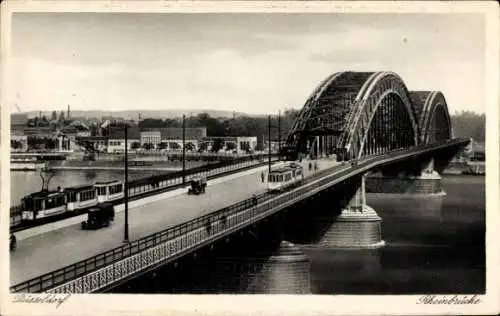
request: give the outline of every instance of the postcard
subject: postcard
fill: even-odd
[[[496,314],[500,311],[498,279],[498,170],[499,162],[498,93],[499,65],[498,6],[491,2],[445,2],[120,1],[6,1],[2,3],[1,211],[2,225],[2,315],[138,314],[142,315],[275,314],[293,315],[422,314]]]

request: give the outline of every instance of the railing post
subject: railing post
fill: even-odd
[[[129,126],[125,125],[125,175],[124,188],[125,210],[125,217],[124,238],[123,242],[128,244],[129,240],[129,235],[128,214],[128,127]]]
[[[268,172],[271,173],[271,117],[269,114],[268,119]]]
[[[279,111],[278,118],[278,160],[281,160],[281,111]]]

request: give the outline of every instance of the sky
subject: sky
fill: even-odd
[[[468,110],[485,113],[485,27],[482,14],[335,14],[175,13],[14,13],[12,19],[12,42],[7,74],[10,85],[6,92],[8,102],[24,111],[41,110],[65,110],[69,104],[72,109],[112,110],[169,109],[208,109],[244,112],[251,114],[271,114],[287,108],[300,109],[309,95],[319,83],[331,73],[342,71],[393,71],[399,74],[410,90],[438,90],[444,92],[450,112]]]

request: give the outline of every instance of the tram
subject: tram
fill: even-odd
[[[275,169],[270,172],[268,176],[268,191],[282,191],[287,188],[294,185],[300,183],[304,179],[303,166],[293,163],[286,166]]]
[[[101,203],[114,201],[124,197],[124,184],[118,180],[103,182],[98,182],[93,185],[86,185],[75,187],[67,188],[63,190],[52,191],[44,190],[23,197],[21,201],[22,213],[21,217],[23,221],[33,221],[44,218],[61,214],[67,212],[73,212],[95,206]]]
[[[88,207],[97,205],[98,201],[97,199],[96,188],[94,185],[83,185],[85,186],[74,187],[65,189],[66,194],[67,198],[67,210],[72,211]]]
[[[94,185],[97,192],[97,202],[100,203],[116,200],[124,197],[124,185],[121,181],[117,180],[112,180],[114,181],[98,182]]]
[[[21,201],[22,207],[22,220],[26,220],[30,221],[43,218],[60,214],[66,212],[67,209],[66,204],[66,193],[62,191],[54,191],[42,190],[44,191],[36,192],[24,197]]]

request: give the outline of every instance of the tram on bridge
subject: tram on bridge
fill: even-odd
[[[290,163],[289,165],[272,170],[268,175],[268,191],[282,191],[289,187],[299,184],[304,179],[303,168],[301,165],[294,163]]]
[[[92,185],[83,185],[85,186],[74,187],[65,189],[67,196],[67,210],[72,211],[96,205],[97,201],[96,188]]]
[[[24,197],[21,201],[22,213],[22,220],[30,221],[56,215],[63,213],[67,211],[66,198],[66,193],[61,191],[56,191],[42,190],[42,191],[33,193],[29,195]]]
[[[116,200],[124,197],[124,185],[121,181],[117,180],[111,180],[113,181],[98,182],[94,185],[97,191],[97,201],[100,203]]]
[[[98,182],[93,185],[89,185],[49,191],[45,190],[33,193],[22,198],[21,203],[22,213],[21,217],[23,221],[28,221],[32,222],[40,219],[62,214],[66,212],[72,212],[81,210],[98,205],[98,203],[103,203],[118,200],[124,197],[124,186],[122,182],[118,180],[103,182]]]

